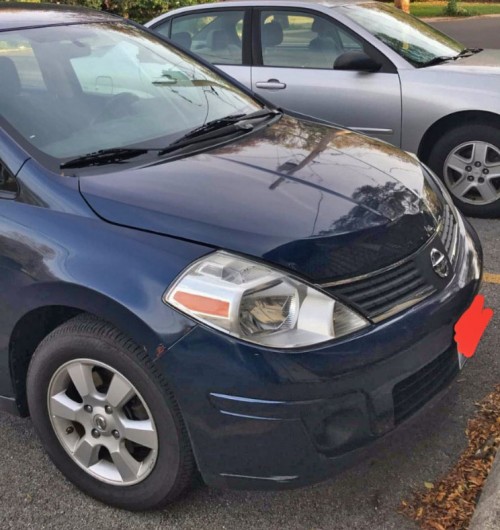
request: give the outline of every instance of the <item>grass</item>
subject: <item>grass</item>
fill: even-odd
[[[412,14],[418,17],[436,17],[443,16],[443,12],[447,4],[447,1],[431,1],[429,2],[415,2],[410,4],[411,15]],[[483,3],[459,2],[458,5],[460,8],[464,8],[473,15],[496,14],[500,14],[500,3]]]

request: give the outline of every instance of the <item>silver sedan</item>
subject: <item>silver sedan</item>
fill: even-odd
[[[500,50],[470,49],[419,20],[384,3],[360,1],[336,1],[314,2],[287,0],[246,0],[200,5],[174,10],[149,22],[148,26],[217,66],[276,105],[286,109],[336,123],[379,138],[416,154],[443,178],[457,205],[467,214],[486,217],[500,216]]]

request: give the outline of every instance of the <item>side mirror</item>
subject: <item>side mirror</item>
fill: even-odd
[[[353,71],[374,72],[379,71],[382,65],[371,58],[363,52],[353,51],[342,53],[337,57],[334,64],[334,69],[337,70]]]

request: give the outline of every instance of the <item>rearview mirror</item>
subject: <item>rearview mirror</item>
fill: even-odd
[[[353,71],[374,72],[378,71],[382,65],[371,58],[363,52],[352,51],[350,52],[346,52],[337,57],[334,64],[334,69],[337,70]]]

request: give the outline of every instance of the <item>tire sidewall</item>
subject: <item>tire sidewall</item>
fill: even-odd
[[[450,130],[437,141],[432,149],[428,159],[428,165],[439,177],[446,184],[444,177],[444,165],[447,158],[452,151],[461,144],[471,141],[480,141],[490,143],[500,149],[500,129],[490,125],[485,125],[477,124],[466,125]],[[461,211],[467,215],[475,217],[496,217],[500,216],[500,198],[491,204],[483,205],[474,205],[463,201],[456,197],[447,186],[447,188],[454,202]]]
[[[174,489],[180,470],[180,430],[168,404],[168,400],[157,381],[134,359],[111,342],[89,336],[68,336],[57,336],[50,340],[44,340],[35,353],[29,370],[27,383],[28,391],[28,401],[31,418],[47,452],[56,466],[76,485],[90,495],[104,502],[128,509],[147,509],[160,505],[170,490]],[[158,435],[158,453],[154,468],[144,480],[136,484],[128,486],[116,486],[102,482],[90,475],[74,462],[62,446],[52,426],[49,416],[47,398],[49,384],[54,373],[65,363],[80,358],[95,360],[111,366],[129,380],[135,387],[145,401],[153,417]]]

